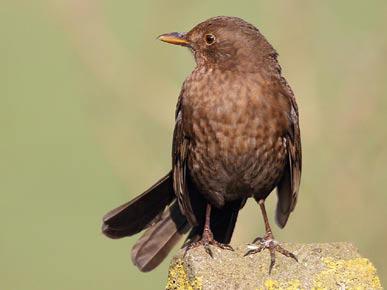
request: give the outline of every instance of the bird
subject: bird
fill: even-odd
[[[202,247],[212,257],[211,246],[227,250],[234,249],[229,245],[239,213],[250,196],[259,204],[265,227],[265,236],[256,238],[248,247],[245,256],[252,255],[267,249],[271,257],[269,274],[275,263],[276,251],[297,261],[296,256],[282,247],[274,238],[265,207],[265,199],[276,189],[278,198],[274,220],[280,228],[284,227],[297,202],[301,178],[302,158],[298,108],[293,91],[282,74],[276,50],[255,26],[238,17],[218,16],[203,21],[186,33],[173,32],[160,35],[158,39],[166,43],[186,47],[192,52],[197,65],[183,83],[176,106],[172,148],[172,169],[149,189],[134,199],[108,212],[103,218],[102,232],[110,238],[117,239],[144,232],[132,249],[132,262],[142,271],[147,272],[158,266],[183,236],[188,235],[183,246],[186,252],[195,247]]]

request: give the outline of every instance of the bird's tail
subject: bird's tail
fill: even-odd
[[[132,250],[132,261],[141,271],[145,272],[150,271],[156,267],[162,262],[172,249],[186,233],[190,232],[186,241],[183,246],[189,243],[197,241],[201,238],[204,226],[204,210],[199,212],[199,225],[192,228],[185,217],[180,210],[176,200],[162,215],[160,220],[148,228],[143,235],[134,246]],[[218,209],[214,208],[211,217],[211,229],[214,235],[215,240],[219,242],[228,244],[230,242],[241,204],[241,201],[226,205],[224,209]]]
[[[156,267],[162,262],[172,249],[179,241],[183,235],[187,233],[191,227],[186,219],[182,214],[176,201],[162,214],[162,215],[159,221],[148,228],[132,249],[132,261],[141,271],[146,272],[153,270]]]
[[[120,206],[106,214],[103,219],[102,232],[110,238],[115,239],[133,235],[143,230],[146,230],[134,246],[132,250],[132,261],[141,271],[145,272],[150,271],[159,265],[183,236],[190,231],[188,236],[187,243],[199,240],[203,231],[206,203],[202,195],[193,188],[191,188],[193,208],[199,222],[198,226],[192,227],[188,222],[186,218],[181,212],[173,190],[173,186],[171,173],[169,173],[148,190],[133,200]],[[229,243],[231,238],[239,210],[245,201],[237,201],[226,205],[221,209],[214,208],[211,215],[211,228],[217,241],[223,243]]]
[[[147,228],[159,220],[166,207],[173,202],[175,198],[172,181],[171,173],[169,173],[149,189],[134,199],[114,209],[106,214],[103,218],[102,232],[110,238],[115,239],[133,235]]]

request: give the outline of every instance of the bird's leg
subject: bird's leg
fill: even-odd
[[[246,252],[245,256],[253,254],[260,252],[265,249],[268,249],[270,253],[271,261],[269,268],[269,274],[270,274],[275,263],[275,252],[279,252],[287,257],[291,257],[298,262],[297,257],[292,253],[281,247],[277,241],[274,238],[268,219],[263,198],[258,203],[261,209],[265,225],[266,234],[263,238],[259,237],[254,240],[253,243],[248,246],[249,250]]]
[[[205,222],[201,240],[188,244],[185,250],[185,254],[187,251],[191,249],[202,245],[207,253],[213,258],[213,254],[211,248],[210,250],[210,245],[216,246],[222,249],[233,250],[233,249],[230,245],[224,244],[218,242],[214,239],[213,234],[210,227],[211,207],[211,206],[208,202],[206,208]]]

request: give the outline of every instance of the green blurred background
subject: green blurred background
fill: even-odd
[[[285,230],[274,229],[278,240],[306,242],[353,241],[359,248],[361,253],[373,261],[383,281],[387,282],[387,222],[386,218],[387,108],[387,5],[386,1],[239,1],[136,1],[48,0],[44,1],[2,1],[0,11],[0,125],[1,131],[0,154],[0,290],[83,289],[161,289],[165,285],[168,261],[152,273],[142,274],[130,263],[130,249],[137,237],[113,242],[100,234],[101,217],[106,211],[143,191],[169,169],[174,110],[181,83],[195,64],[187,49],[169,46],[156,40],[156,36],[164,32],[189,30],[194,24],[215,15],[232,15],[241,17],[258,26],[278,51],[285,75],[297,95],[300,109],[304,159],[302,186],[298,205]],[[241,214],[232,244],[247,243],[264,231],[258,207],[251,200]],[[271,218],[275,201],[274,194],[268,204]]]

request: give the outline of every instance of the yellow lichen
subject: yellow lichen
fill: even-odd
[[[321,259],[325,265],[326,268],[314,277],[314,290],[321,289],[330,289],[333,287],[341,287],[347,289],[382,289],[380,281],[376,274],[376,269],[368,259],[362,258],[357,258],[349,260],[337,260],[329,257]]]
[[[270,279],[269,279],[264,282],[264,286],[265,286],[267,290],[272,290],[279,289],[279,285],[278,281]]]
[[[299,290],[303,288],[301,288],[301,284],[300,280],[296,279],[289,281],[288,284],[288,286],[284,289],[289,290]]]
[[[169,271],[167,284],[166,289],[169,290],[195,290],[202,289],[202,281],[200,277],[196,277],[193,279],[189,279],[188,275],[182,262],[182,261],[178,260],[174,265],[170,267]]]

